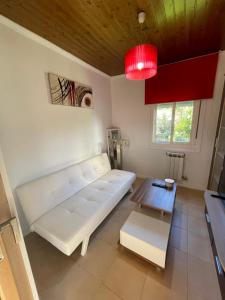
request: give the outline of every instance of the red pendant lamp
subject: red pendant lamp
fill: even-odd
[[[157,49],[154,45],[148,44],[141,44],[132,48],[126,53],[125,58],[125,70],[126,78],[132,80],[142,80],[150,78],[156,75],[157,71]],[[143,23],[145,19],[145,12],[139,12],[138,17],[139,23]]]

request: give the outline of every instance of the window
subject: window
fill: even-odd
[[[169,145],[174,147],[179,146],[184,147],[188,145],[192,145],[196,144],[197,140],[197,131],[199,124],[200,101],[187,101],[183,102],[165,103],[155,105],[154,112],[154,119],[152,140],[153,144],[164,145]]]

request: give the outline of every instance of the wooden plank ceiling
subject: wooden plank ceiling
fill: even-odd
[[[225,32],[224,22],[225,18],[225,0],[50,0],[0,0],[0,13],[10,19],[43,37],[93,66],[110,75],[116,75],[124,73],[124,56],[127,50],[138,43],[152,43],[158,47],[159,64],[163,64],[178,61],[184,59],[217,51],[224,48]],[[142,27],[137,23],[137,13],[142,10],[146,11],[146,21]]]

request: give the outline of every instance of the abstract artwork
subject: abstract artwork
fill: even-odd
[[[93,101],[92,88],[77,82],[69,80],[63,77],[50,73],[48,73],[48,77],[49,81],[51,98],[52,104],[57,104],[69,106],[88,108],[93,108]]]

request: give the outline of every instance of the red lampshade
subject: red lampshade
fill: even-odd
[[[150,78],[157,74],[157,49],[155,46],[148,44],[141,44],[143,45],[138,45],[134,47],[127,52],[125,56],[125,70],[126,78],[132,80],[141,80]]]

